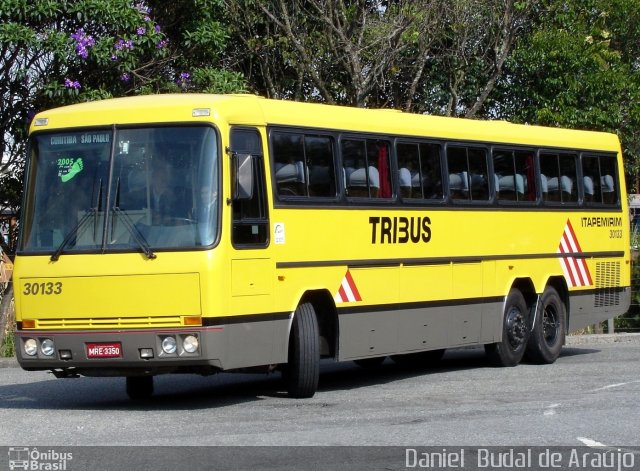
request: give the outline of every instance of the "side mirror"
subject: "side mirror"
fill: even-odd
[[[243,154],[233,153],[232,158],[233,184],[233,200],[243,200],[252,198],[253,182],[253,158],[251,154]]]

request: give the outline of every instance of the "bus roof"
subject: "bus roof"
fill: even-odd
[[[166,94],[118,98],[77,104],[45,111],[38,114],[32,123],[31,131],[82,126],[96,126],[118,124],[191,122],[216,120],[234,125],[275,125],[374,133],[401,136],[415,136],[451,139],[455,140],[616,151],[620,149],[619,140],[615,134],[515,124],[504,121],[457,118],[415,114],[387,109],[377,110],[340,106],[267,99],[252,95]],[[211,116],[193,117],[193,109],[209,109]],[[46,126],[38,126],[34,124],[38,118],[49,118]]]

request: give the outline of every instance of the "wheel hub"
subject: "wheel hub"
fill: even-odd
[[[525,316],[523,314],[520,309],[512,308],[508,313],[506,321],[507,321],[507,333],[509,342],[514,349],[516,349],[522,345],[523,345],[526,339],[526,335],[527,329]]]
[[[558,320],[558,315],[556,310],[551,306],[547,306],[543,312],[542,325],[543,331],[543,335],[545,342],[549,345],[554,345],[558,332],[559,325]]]

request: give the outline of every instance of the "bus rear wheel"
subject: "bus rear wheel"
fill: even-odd
[[[485,345],[485,350],[489,360],[493,365],[506,367],[515,366],[520,362],[524,355],[527,345],[529,334],[528,309],[524,298],[520,291],[516,289],[512,289],[509,293],[506,299],[503,317],[502,336],[501,342]]]
[[[296,398],[311,398],[317,390],[319,379],[319,369],[320,351],[319,330],[315,310],[311,303],[303,303],[295,310],[290,337],[288,362],[284,368],[283,375],[289,396]]]
[[[153,394],[154,389],[153,376],[131,376],[126,378],[126,391],[129,398],[133,400],[145,400],[150,398]]]
[[[549,364],[555,362],[559,355],[565,340],[566,326],[566,310],[561,298],[557,291],[552,287],[547,287],[543,293],[540,300],[540,308],[536,314],[530,338],[528,342],[526,355],[529,360],[535,363],[544,364]]]

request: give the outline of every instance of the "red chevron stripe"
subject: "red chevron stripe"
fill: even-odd
[[[347,282],[354,296],[355,300],[356,301],[360,301],[362,300],[359,292],[351,274],[349,270],[347,270],[347,272],[345,276]]]

